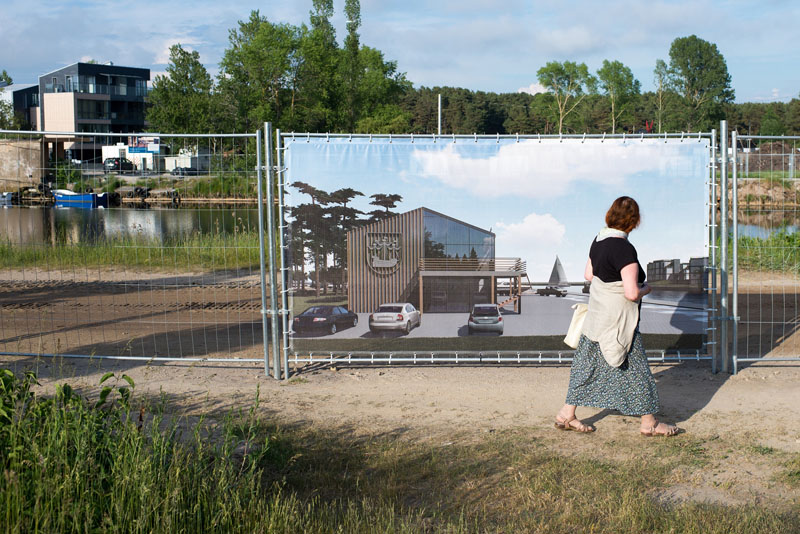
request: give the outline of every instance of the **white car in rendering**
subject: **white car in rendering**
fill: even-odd
[[[380,305],[376,311],[369,316],[369,328],[371,332],[398,330],[408,334],[413,327],[421,325],[421,314],[411,303],[387,303]]]

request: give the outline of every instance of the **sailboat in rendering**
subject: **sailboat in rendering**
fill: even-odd
[[[537,289],[536,294],[543,296],[553,295],[557,297],[562,297],[566,296],[569,283],[566,274],[558,256],[556,256],[555,262],[552,271],[546,287],[544,288]]]

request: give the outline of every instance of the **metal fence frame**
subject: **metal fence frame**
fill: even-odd
[[[732,373],[737,375],[740,362],[800,362],[800,355],[784,357],[739,357],[738,352],[738,327],[740,322],[744,322],[739,315],[738,275],[739,267],[738,253],[739,245],[739,212],[738,208],[739,154],[737,149],[740,142],[748,142],[756,140],[787,141],[800,142],[800,136],[739,135],[737,131],[733,130],[730,136],[730,143],[732,148],[730,157],[732,169],[731,174],[732,232],[732,305],[731,316],[722,323],[731,322],[732,328],[730,358],[732,362]],[[722,194],[723,205],[727,203],[727,194]],[[727,221],[726,213],[721,214],[721,221]],[[800,153],[791,159],[800,160]],[[723,142],[728,141],[723,130]],[[722,191],[727,193],[727,188],[723,185]],[[727,176],[724,169],[723,177]],[[723,261],[723,267],[728,265]],[[724,163],[727,158],[722,158]],[[722,336],[727,342],[727,337]],[[724,246],[723,251],[728,248]],[[723,151],[724,155],[728,151]],[[723,222],[723,227],[727,223]],[[727,343],[722,346],[726,347]]]
[[[282,133],[277,130],[275,143],[278,155],[275,171],[281,177],[277,183],[279,198],[277,220],[274,224],[280,229],[281,247],[281,298],[280,309],[275,311],[283,318],[285,327],[289,312],[287,299],[290,292],[288,274],[290,267],[287,263],[288,251],[284,238],[284,231],[287,227],[283,197],[286,181],[285,151],[289,149],[287,142],[315,139],[386,139],[389,143],[394,139],[426,139],[447,142],[489,140],[511,140],[616,139],[630,142],[646,139],[678,140],[682,142],[709,140],[710,160],[706,181],[709,191],[707,206],[709,240],[709,259],[710,287],[706,287],[710,300],[707,334],[704,351],[646,351],[650,362],[676,363],[684,361],[710,360],[713,372],[717,372],[717,346],[719,342],[717,332],[720,322],[717,301],[717,257],[715,248],[717,229],[714,218],[715,211],[717,143],[716,129],[706,133],[612,134],[497,135],[378,134]],[[387,364],[477,364],[567,363],[572,361],[573,350],[491,351],[313,351],[306,355],[291,351],[290,330],[283,328],[283,347],[284,377],[288,377],[288,365],[331,364],[356,365]]]
[[[306,138],[347,138],[422,139],[447,141],[474,140],[613,139],[634,141],[648,139],[691,141],[709,139],[711,164],[707,176],[708,194],[709,268],[710,275],[708,339],[703,350],[681,351],[647,351],[649,361],[666,363],[671,362],[710,360],[714,373],[721,353],[723,371],[727,371],[727,323],[731,319],[727,313],[727,291],[717,294],[717,272],[722,288],[727,287],[727,246],[717,245],[717,226],[715,221],[717,186],[717,132],[688,134],[684,133],[617,135],[595,134],[569,135],[398,135],[283,133],[272,129],[271,123],[264,123],[263,128],[251,134],[217,134],[97,133],[88,135],[121,138],[136,136],[181,138],[231,137],[250,138],[256,141],[256,170],[258,193],[259,250],[263,344],[263,358],[196,358],[98,355],[94,354],[46,354],[26,352],[4,352],[0,355],[10,355],[166,362],[167,361],[233,363],[263,363],[266,375],[278,379],[289,379],[290,364],[297,365],[320,363],[353,365],[438,363],[445,364],[483,364],[564,363],[572,361],[572,350],[495,351],[314,351],[305,356],[291,350],[289,314],[289,272],[285,194],[286,178],[285,154],[289,147],[285,141]],[[2,130],[0,135],[53,136],[86,136],[81,132]],[[722,157],[722,177],[719,189],[726,192],[727,158]],[[726,123],[722,122],[722,154],[727,152]],[[727,241],[726,217],[722,217],[721,241]],[[726,194],[720,196],[722,212],[727,213]],[[274,348],[270,367],[269,344]],[[734,348],[733,360],[735,373],[737,358]],[[734,316],[737,305],[734,291]]]
[[[0,130],[0,136],[13,135],[21,136],[62,137],[122,138],[135,137],[186,138],[196,139],[213,138],[255,139],[256,151],[256,174],[257,180],[260,269],[260,282],[262,327],[263,333],[263,358],[220,358],[106,355],[96,354],[40,353],[3,351],[0,355],[54,358],[71,358],[157,362],[203,362],[226,363],[263,363],[266,376],[270,375],[268,325],[269,316],[273,318],[273,347],[279,347],[274,319],[277,315],[277,309],[272,294],[268,304],[266,289],[265,227],[264,220],[269,221],[268,228],[272,229],[272,167],[273,141],[270,124],[265,123],[263,132],[259,129],[254,133],[232,134],[165,134],[150,132],[129,132],[125,133],[101,132],[32,131],[26,130]],[[275,257],[271,252],[269,257],[271,293],[275,291],[277,280],[274,273]],[[273,378],[280,378],[280,368],[276,348],[273,359]],[[262,194],[265,189],[269,192],[267,202],[268,212],[266,216],[263,209],[265,202]],[[274,252],[273,235],[270,230],[269,236],[270,250]],[[268,165],[264,164],[262,150],[262,137],[264,151],[268,156]],[[265,188],[263,175],[267,171],[268,184]]]

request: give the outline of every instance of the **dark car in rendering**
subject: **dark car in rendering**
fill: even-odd
[[[498,304],[475,304],[468,318],[468,333],[472,334],[476,332],[487,332],[496,333],[502,336],[504,329],[504,325],[502,316]]]
[[[354,313],[341,306],[324,305],[310,307],[294,318],[292,324],[292,328],[295,333],[321,332],[329,334],[334,334],[338,331],[346,328],[358,326],[358,316]]]
[[[126,158],[115,157],[113,158],[107,158],[104,160],[103,167],[105,172],[132,172],[136,170],[134,163]]]
[[[564,297],[567,295],[567,291],[565,288],[553,286],[548,286],[544,288],[540,288],[536,290],[536,295],[545,296],[549,296]]]

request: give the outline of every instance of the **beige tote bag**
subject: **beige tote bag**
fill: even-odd
[[[588,304],[584,303],[578,303],[571,306],[574,311],[564,343],[573,349],[577,348],[581,335],[583,325],[588,308]]]

